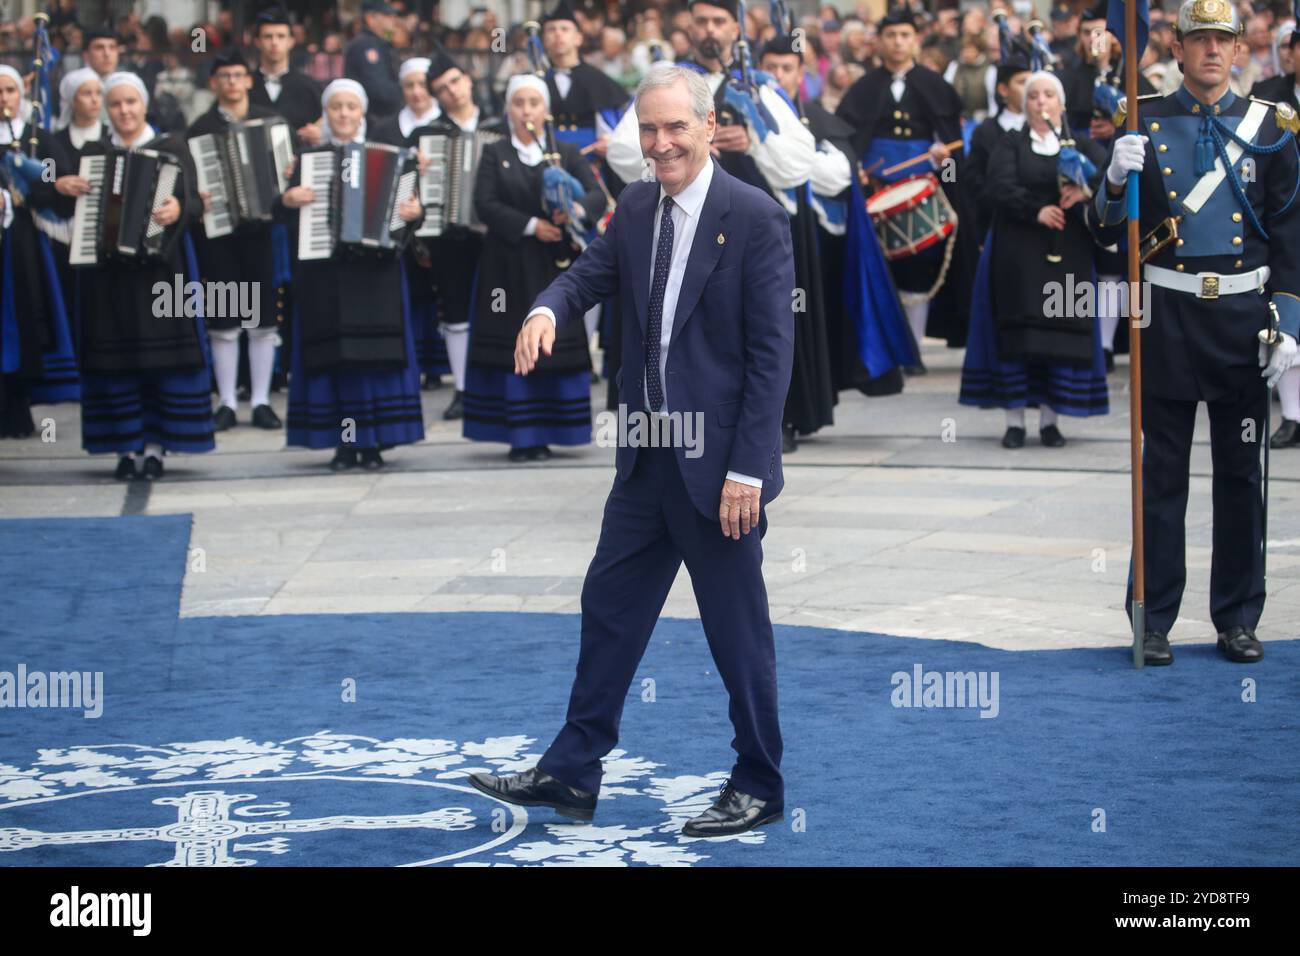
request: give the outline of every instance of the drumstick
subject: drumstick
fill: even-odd
[[[883,170],[880,175],[883,178],[891,175],[899,171],[926,160],[930,158],[929,153],[927,152],[911,159],[894,165]],[[952,150],[963,145],[963,140],[960,139],[944,144],[946,149]]]

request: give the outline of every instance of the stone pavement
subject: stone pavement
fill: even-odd
[[[774,621],[1026,649],[1125,645],[1130,638],[1122,608],[1129,550],[1128,401],[1126,366],[1111,376],[1111,416],[1061,422],[1070,444],[1054,451],[1036,443],[1037,413],[1028,412],[1028,445],[1017,452],[1001,449],[1002,412],[967,409],[956,403],[961,354],[928,342],[924,353],[932,374],[910,381],[903,395],[880,399],[843,394],[835,424],[786,458],[786,489],[770,510],[764,565]],[[252,429],[243,404],[238,428],[219,436],[215,454],[168,457],[166,478],[154,486],[112,480],[113,459],[83,454],[76,407],[38,406],[35,417],[53,419],[55,440],[0,441],[0,517],[194,513],[193,555],[183,589],[182,615],[221,615],[499,610],[575,613],[612,475],[611,448],[558,449],[550,463],[508,464],[503,446],[470,443],[439,416],[452,394],[446,387],[425,394],[426,442],[388,451],[384,472],[333,474],[325,468],[330,453],[284,449],[282,433]],[[1264,641],[1300,637],[1300,449],[1274,453],[1269,535],[1269,599],[1259,634]],[[1189,579],[1174,642],[1213,641],[1207,606],[1211,532],[1208,427],[1203,412],[1197,430],[1188,526]],[[697,617],[688,575],[682,569],[665,609],[666,616]],[[284,394],[273,399],[284,418]]]

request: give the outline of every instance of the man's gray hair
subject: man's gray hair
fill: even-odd
[[[695,70],[669,63],[655,65],[640,82],[635,91],[636,103],[649,90],[674,86],[679,82],[685,82],[689,93],[693,112],[696,119],[702,123],[706,121],[708,114],[714,107],[714,100],[707,81],[701,73]]]

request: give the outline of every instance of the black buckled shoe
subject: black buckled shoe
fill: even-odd
[[[137,474],[135,459],[123,456],[120,459],[114,473],[114,477],[118,480],[130,480],[136,478]]]
[[[1066,444],[1066,440],[1056,425],[1053,424],[1045,426],[1040,429],[1040,442],[1046,447],[1057,448],[1062,447]]]
[[[357,450],[351,447],[339,446],[329,464],[330,469],[336,471],[341,471],[351,469],[357,465]]]
[[[1256,638],[1253,629],[1235,624],[1226,631],[1218,635],[1217,646],[1221,653],[1230,661],[1242,663],[1252,663],[1261,660],[1264,654],[1261,642]]]
[[[1300,422],[1293,421],[1283,418],[1281,424],[1270,440],[1270,448],[1277,449],[1300,445]]]
[[[456,390],[450,403],[442,414],[443,420],[458,420],[463,418],[463,391]]]
[[[158,457],[151,454],[145,457],[140,472],[142,477],[149,480],[155,480],[159,479],[163,476],[164,470],[162,460]]]
[[[224,404],[219,406],[213,415],[213,428],[214,432],[221,432],[229,429],[233,427],[237,424],[237,419],[235,411]]]
[[[542,806],[552,808],[562,816],[585,821],[592,821],[598,795],[568,786],[537,768],[533,768],[518,774],[496,776],[485,773],[474,773],[469,776],[469,782],[479,791],[509,803],[522,806]]]
[[[273,430],[282,428],[282,422],[270,405],[264,404],[255,407],[252,412],[252,424],[257,428]]]
[[[1143,646],[1144,664],[1152,666],[1172,665],[1173,657],[1169,642],[1165,633],[1157,631],[1149,631],[1144,635]]]
[[[366,449],[361,449],[359,453],[359,463],[362,468],[368,470],[377,470],[383,468],[385,464],[378,449],[370,448]]]
[[[1023,427],[1015,426],[1009,426],[1003,436],[1001,443],[1004,448],[1013,449],[1023,448],[1025,441],[1026,432]]]
[[[716,802],[702,814],[688,821],[682,831],[685,836],[703,838],[726,836],[742,833],[759,826],[782,821],[785,817],[783,800],[764,801],[738,791],[728,780]]]

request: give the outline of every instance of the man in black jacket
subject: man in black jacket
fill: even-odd
[[[318,145],[320,135],[317,121],[321,114],[320,100],[322,91],[320,84],[309,76],[290,68],[290,56],[294,42],[287,13],[278,7],[259,13],[254,26],[254,40],[259,52],[260,67],[252,72],[253,83],[249,98],[257,106],[272,109],[290,123],[300,140],[310,145]]]

